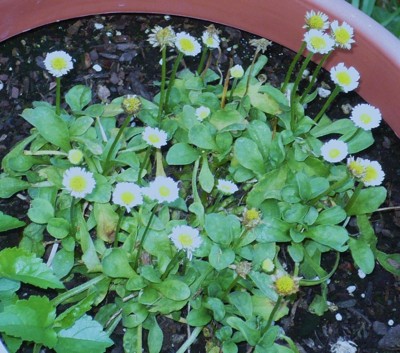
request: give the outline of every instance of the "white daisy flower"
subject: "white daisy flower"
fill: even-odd
[[[217,33],[208,31],[204,31],[202,35],[202,41],[208,48],[213,49],[218,48],[220,43],[220,39]]]
[[[382,117],[379,109],[372,106],[368,104],[357,104],[353,109],[350,118],[356,126],[368,131],[379,126],[382,119]]]
[[[71,164],[77,165],[80,164],[83,158],[83,154],[81,150],[77,149],[71,149],[68,153],[68,160],[69,160]]]
[[[148,187],[143,191],[148,197],[161,203],[164,202],[172,202],[178,199],[179,195],[179,191],[178,184],[172,178],[163,176],[157,176],[154,181],[150,183]]]
[[[311,29],[324,30],[328,28],[329,26],[328,16],[324,13],[319,11],[317,13],[314,10],[308,11],[305,16],[305,24],[302,28]]]
[[[347,159],[347,167],[353,176],[357,178],[361,178],[364,175],[365,171],[364,162],[365,160],[359,157],[355,159],[353,158],[355,157],[351,157]]]
[[[46,70],[52,75],[56,77],[60,77],[66,74],[73,68],[72,59],[70,55],[63,51],[53,51],[55,52],[48,53],[45,58],[44,63]]]
[[[244,70],[242,66],[238,64],[237,64],[230,69],[230,73],[232,78],[242,78],[244,74]]]
[[[172,233],[168,236],[174,244],[178,250],[184,250],[187,254],[188,259],[191,260],[193,251],[200,247],[202,240],[197,229],[191,227],[186,225],[181,225],[173,228]]]
[[[364,168],[364,172],[362,178],[361,176],[361,181],[363,182],[365,186],[376,186],[381,185],[384,179],[385,175],[380,164],[376,161],[364,160],[363,162]]]
[[[190,56],[195,56],[200,53],[201,49],[201,47],[197,40],[192,36],[185,32],[181,32],[176,35],[175,45],[178,49],[181,52],[185,55]]]
[[[144,130],[142,134],[143,139],[148,145],[153,146],[157,148],[161,148],[163,146],[167,144],[167,133],[164,131],[157,128],[153,128],[148,126]]]
[[[338,22],[336,20],[331,23],[331,31],[333,38],[338,46],[345,49],[351,49],[351,44],[355,42],[353,38],[354,32],[353,28],[348,24],[344,21],[340,26]]]
[[[312,29],[305,33],[304,37],[304,41],[306,42],[308,50],[313,53],[326,54],[330,52],[334,47],[335,42],[329,35],[320,30]]]
[[[175,33],[171,26],[166,26],[168,27],[163,28],[157,25],[150,31],[152,32],[148,37],[148,42],[154,47],[160,47],[160,50],[167,46],[172,47],[174,47],[175,39]]]
[[[332,163],[339,162],[346,158],[348,153],[348,147],[346,143],[342,141],[334,139],[331,139],[331,140],[325,143],[321,148],[321,154],[323,158],[327,161]]]
[[[331,68],[330,73],[331,78],[333,82],[339,86],[342,90],[342,91],[346,93],[355,89],[358,87],[360,76],[357,70],[353,67],[346,68],[343,63],[339,63],[339,64]]]
[[[197,118],[197,120],[202,121],[207,118],[210,114],[210,112],[211,112],[209,108],[204,106],[201,106],[195,110],[195,114]]]
[[[218,180],[217,189],[224,194],[230,195],[236,192],[238,189],[237,185],[230,181],[222,179],[220,179]]]
[[[92,173],[85,170],[85,169],[78,167],[72,167],[65,171],[63,178],[62,183],[65,189],[74,197],[79,198],[83,198],[94,190],[96,183]]]
[[[112,199],[113,203],[126,208],[127,212],[130,212],[132,208],[143,203],[143,199],[141,189],[139,186],[133,183],[125,182],[120,183],[116,184],[113,194]]]

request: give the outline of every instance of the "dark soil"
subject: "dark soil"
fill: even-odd
[[[76,60],[73,71],[62,80],[64,92],[75,84],[84,84],[91,87],[96,101],[102,100],[106,101],[125,94],[138,94],[150,99],[158,89],[154,83],[159,77],[160,67],[158,63],[160,56],[157,48],[151,48],[146,41],[148,31],[156,24],[173,26],[177,31],[185,30],[199,37],[207,23],[182,18],[140,15],[108,15],[71,20],[43,27],[0,43],[0,78],[3,86],[0,92],[0,160],[20,140],[29,134],[30,126],[18,115],[35,100],[46,100],[54,104],[55,88],[53,80],[43,68],[43,59],[48,51],[65,50]],[[292,307],[291,316],[283,321],[284,328],[296,342],[302,352],[329,353],[330,347],[339,337],[356,342],[359,353],[380,353],[400,351],[400,280],[377,265],[375,271],[364,279],[359,277],[350,255],[343,255],[339,268],[329,284],[328,300],[335,304],[336,310],[319,317],[311,314],[306,310],[314,294],[319,293],[314,289],[302,289],[301,294]],[[400,173],[400,141],[384,122],[374,133],[376,144],[365,152],[365,157],[380,161],[386,174],[384,185],[388,190],[388,199],[383,207],[400,206],[400,187],[398,180]],[[223,72],[231,58],[236,63],[248,65],[254,52],[248,44],[253,35],[231,28],[219,26],[225,39],[219,61]],[[377,213],[372,216],[374,228],[379,239],[379,248],[387,253],[400,252],[400,211],[391,210]],[[281,82],[294,53],[274,43],[268,50],[269,61],[263,73],[272,84]],[[162,319],[165,333],[164,352],[174,352],[186,338],[187,328]],[[363,101],[357,94],[339,95],[336,105],[327,113],[331,118],[349,116],[349,107]],[[16,197],[6,200],[0,200],[0,211],[22,218],[29,206],[23,199]],[[21,235],[16,231],[0,234],[0,249],[18,244]],[[117,344],[109,352],[123,352],[121,341],[122,330],[117,331],[113,338]],[[201,340],[192,348],[192,352],[205,352],[205,341]],[[332,86],[326,73],[320,80]],[[355,290],[350,293],[349,286],[355,286]],[[193,62],[188,59],[187,66]],[[101,71],[96,70],[98,64]]]

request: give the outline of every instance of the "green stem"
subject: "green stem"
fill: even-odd
[[[33,349],[32,353],[40,353],[40,351],[42,347],[42,345],[40,344],[35,344],[33,348]]]
[[[314,86],[317,76],[321,69],[324,64],[329,57],[332,52],[331,50],[329,53],[325,54],[318,64],[318,65],[314,71],[311,79],[308,85],[302,95],[299,102],[302,104],[313,86]]]
[[[108,152],[103,168],[105,176],[109,171],[109,164],[112,156],[114,152],[116,146],[120,139],[123,132],[127,126],[130,120],[130,116],[126,116],[126,117],[115,138]]]
[[[208,51],[208,47],[204,45],[203,48],[202,53],[199,64],[197,70],[197,74],[200,75],[203,70],[205,61]]]
[[[38,156],[41,155],[57,155],[68,156],[68,154],[64,152],[60,151],[52,150],[42,150],[33,152],[33,151],[28,150],[24,150],[24,155]]]
[[[236,285],[241,277],[236,273],[235,272],[236,276],[232,281],[225,291],[225,292],[223,296],[224,297],[226,297],[230,292]]]
[[[190,336],[182,345],[178,350],[176,353],[182,353],[186,352],[186,351],[196,339],[201,332],[203,327],[195,327]]]
[[[93,286],[101,281],[106,278],[106,276],[102,274],[84,283],[83,284],[73,288],[59,295],[53,299],[51,301],[54,306],[56,306],[60,304],[66,300],[89,289]]]
[[[148,162],[149,164],[151,149],[151,147],[148,147],[148,148],[145,155],[144,160],[140,167],[137,182],[140,186],[141,184],[141,176],[144,169],[147,168]]]
[[[141,353],[143,351],[142,342],[142,324],[139,324],[137,328],[137,334],[136,351],[137,353]]]
[[[235,249],[240,245],[242,241],[246,236],[251,228],[245,228],[242,233],[234,242],[232,248]]]
[[[245,93],[244,93],[243,97],[247,95],[249,86],[250,85],[250,81],[254,67],[256,60],[259,54],[260,49],[257,49],[254,55],[249,71],[248,77],[247,77]]]
[[[194,202],[198,202],[201,203],[201,200],[198,193],[197,184],[197,177],[199,166],[200,160],[200,156],[195,162],[193,169],[192,176],[192,190],[193,198]]]
[[[347,213],[349,209],[351,209],[357,200],[358,197],[361,191],[364,186],[364,184],[363,182],[359,182],[355,190],[344,209]]]
[[[283,335],[282,335],[279,337],[286,341],[290,348],[294,353],[300,353],[292,339],[287,336]]]
[[[182,254],[185,254],[181,251],[178,251],[171,260],[168,265],[165,271],[161,277],[161,280],[163,280],[168,277],[169,274],[176,265],[182,258]]]
[[[61,103],[61,77],[56,77],[56,114],[59,115],[60,115],[61,107],[60,109]]]
[[[236,88],[238,80],[238,78],[234,78],[232,85],[232,86],[228,100],[231,101],[233,96],[234,91]]]
[[[306,42],[303,42],[299,50],[296,54],[292,61],[286,74],[284,82],[281,88],[281,91],[284,92],[286,91],[287,86],[289,82],[295,66],[299,60],[304,51],[306,47]]]
[[[333,91],[325,103],[321,110],[314,119],[314,122],[317,123],[329,107],[333,100],[334,100],[341,90],[341,88],[340,87],[336,85]]]
[[[266,325],[264,329],[263,328],[262,336],[268,331],[271,326],[274,317],[276,313],[279,308],[282,301],[282,296],[278,296],[277,302],[276,302],[274,307],[269,317]]]
[[[297,89],[302,78],[303,73],[306,68],[308,65],[313,55],[313,53],[309,53],[303,62],[299,72],[294,83],[290,96],[291,119],[291,127],[293,131],[295,126],[296,110],[296,106],[295,101]]]
[[[134,268],[136,271],[138,264],[141,254],[143,245],[146,237],[154,216],[155,214],[155,206],[152,210],[151,215],[147,224],[144,232],[140,240],[139,239],[139,244],[137,254],[134,263]]]
[[[119,233],[123,218],[123,217],[125,213],[125,209],[124,209],[121,207],[119,211],[119,218],[116,226],[115,237],[113,245],[113,247],[118,247],[119,239],[118,235]]]
[[[161,81],[160,94],[159,109],[158,113],[157,120],[160,124],[163,110],[164,101],[165,97],[165,92],[166,72],[166,47],[165,45],[162,49],[162,66]]]
[[[168,108],[170,94],[174,83],[178,67],[183,57],[183,53],[181,52],[180,51],[174,63],[173,69],[171,75],[168,86],[167,92],[166,95],[165,104]]]

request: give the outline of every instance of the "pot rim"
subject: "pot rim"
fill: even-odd
[[[29,1],[1,0],[0,7],[2,18],[0,25],[0,42],[34,28],[62,20],[99,14],[126,13],[166,14],[194,18],[230,26],[259,35],[296,51],[300,46],[304,32],[302,28],[306,12],[312,10],[325,12],[331,19],[348,22],[354,29],[356,42],[351,51],[336,50],[324,66],[328,70],[339,62],[343,62],[348,66],[353,66],[361,73],[360,85],[356,92],[368,102],[381,110],[384,119],[399,137],[400,135],[400,100],[398,94],[400,90],[400,40],[371,18],[343,0],[239,0],[235,1],[227,0],[154,0],[150,1],[136,0],[49,0]]]

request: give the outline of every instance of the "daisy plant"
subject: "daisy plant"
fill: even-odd
[[[183,353],[205,328],[212,329],[213,337],[205,337],[210,352],[236,353],[243,344],[247,351],[299,353],[293,341],[282,333],[280,319],[288,315],[290,306],[305,286],[321,286],[321,293],[307,302],[312,312],[322,316],[327,308],[327,280],[334,274],[343,252],[350,252],[356,268],[369,275],[377,262],[399,276],[398,254],[387,255],[377,248],[378,240],[368,219],[386,199],[385,175],[379,162],[368,159],[362,152],[374,143],[372,132],[382,120],[379,109],[365,103],[357,105],[335,122],[328,117],[330,107],[336,97],[357,89],[361,74],[348,63],[337,63],[328,73],[329,88],[318,84],[322,68],[331,52],[350,49],[356,38],[349,24],[329,21],[324,13],[311,11],[306,14],[303,40],[281,84],[269,82],[268,51],[272,43],[264,38],[253,39],[248,45],[254,52],[248,63],[235,59],[223,66],[216,55],[225,37],[213,25],[195,35],[158,25],[148,31],[148,45],[161,55],[160,91],[151,99],[133,93],[113,98],[108,102],[96,101],[89,86],[79,85],[69,88],[62,103],[58,85],[56,107],[46,102],[36,102],[20,116],[33,126],[31,134],[9,151],[1,163],[0,197],[8,199],[17,196],[29,204],[26,218],[20,220],[0,212],[0,231],[23,228],[19,246],[0,250],[0,333],[11,353],[33,343],[33,353],[49,348],[56,352],[104,352],[111,344],[114,330],[122,331],[124,349],[128,352],[160,352],[163,340],[162,323],[174,321],[193,327],[189,336],[176,352]],[[72,68],[72,58],[63,51],[46,55],[45,67],[58,80]],[[19,298],[19,288],[29,285],[46,294]],[[315,72],[309,64],[311,60],[317,61]],[[72,287],[72,278],[82,284]],[[322,88],[325,94],[315,99]]]

